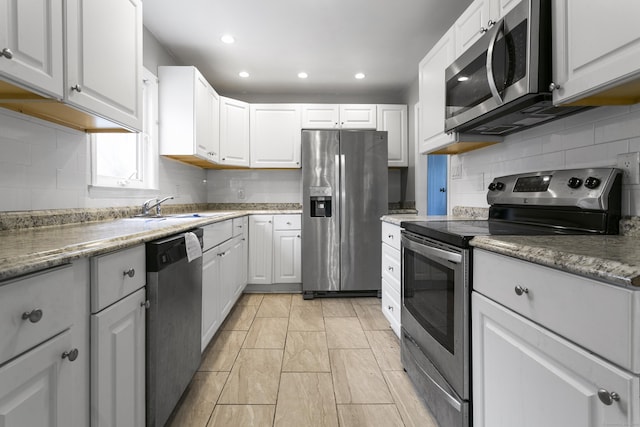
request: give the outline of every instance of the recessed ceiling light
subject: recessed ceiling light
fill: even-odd
[[[309,75],[305,72],[301,72],[297,74],[300,79],[306,79],[308,76]]]
[[[467,76],[461,76],[456,79],[460,82],[468,81],[470,78]]]
[[[365,74],[363,73],[358,73],[353,76],[357,79],[363,79],[365,78]]]
[[[240,73],[239,71],[239,76],[243,78],[247,78],[249,77],[249,73],[245,71],[241,71]]]
[[[234,43],[235,41],[234,37],[228,34],[226,34],[221,37],[221,40],[223,43],[230,44]]]

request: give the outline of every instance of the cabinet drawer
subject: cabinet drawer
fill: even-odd
[[[91,258],[91,312],[95,313],[110,305],[144,286],[146,282],[146,269],[145,246],[139,245],[135,247]]]
[[[400,251],[384,243],[382,245],[382,259],[381,268],[383,277],[386,277],[389,282],[395,284],[399,293],[399,289],[401,280],[401,266]]]
[[[232,233],[233,237],[238,236],[244,234],[248,227],[248,219],[247,215],[242,217],[232,219]]]
[[[274,215],[274,230],[301,230],[301,215],[294,214],[292,215]]]
[[[75,308],[73,293],[74,274],[71,265],[32,275],[21,279],[0,284],[0,364],[14,357],[70,327],[73,322],[73,315]],[[27,313],[32,313],[31,317],[22,318]]]
[[[203,251],[206,251],[216,246],[229,239],[233,236],[233,220],[226,220],[224,221],[210,224],[203,227]]]
[[[400,251],[401,233],[401,229],[399,226],[385,222],[382,222],[382,242],[386,243],[396,249]]]
[[[400,296],[390,284],[383,277],[381,282],[382,306],[382,312],[390,323],[392,328],[398,337],[400,337],[400,327],[401,323],[400,318]]]
[[[640,329],[636,327],[640,322],[640,293],[546,267],[493,253],[475,249],[474,254],[473,281],[474,290],[507,307],[525,317],[631,371],[640,374]]]

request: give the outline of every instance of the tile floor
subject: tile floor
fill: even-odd
[[[437,427],[427,408],[415,392],[401,365],[399,342],[380,310],[380,300],[376,298],[330,298],[305,301],[300,294],[244,294],[205,351],[200,368],[168,423],[172,427],[265,426],[291,426],[300,427],[323,426],[359,427],[378,426],[404,426]]]

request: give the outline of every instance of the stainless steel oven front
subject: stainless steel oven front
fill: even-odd
[[[441,426],[469,426],[470,403],[469,331],[470,321],[469,317],[470,289],[469,279],[470,249],[460,248],[403,230],[402,235],[402,301],[401,320],[402,328],[401,345],[403,366],[416,386],[420,390]]]

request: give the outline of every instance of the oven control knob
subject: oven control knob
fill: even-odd
[[[575,189],[579,188],[582,184],[582,180],[581,179],[576,177],[573,177],[569,179],[567,184],[570,188]]]
[[[501,182],[497,182],[495,186],[498,191],[502,191],[505,187],[505,184]]]
[[[590,189],[594,189],[598,187],[600,185],[601,181],[600,179],[593,177],[588,177],[585,181],[585,187],[589,188]]]
[[[492,182],[492,183],[489,184],[488,188],[491,192],[492,191],[496,190],[496,184]]]

